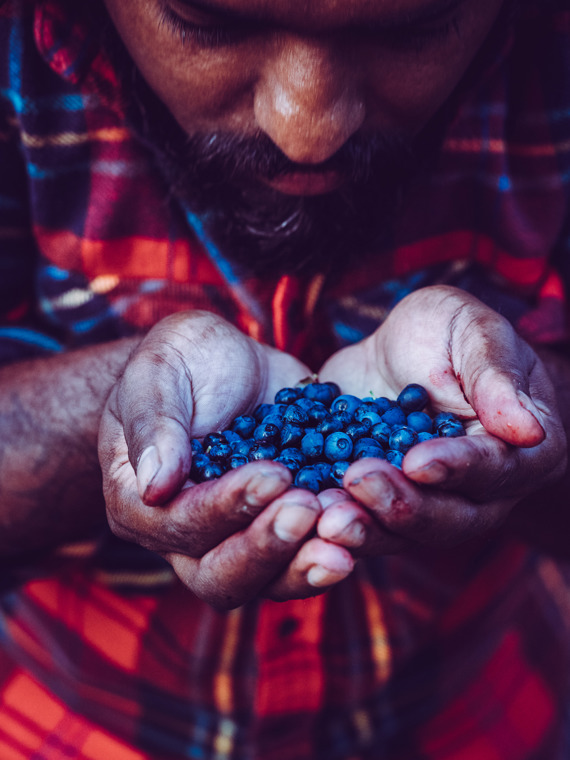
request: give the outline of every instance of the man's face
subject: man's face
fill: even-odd
[[[142,76],[186,135],[200,140],[200,151],[207,150],[210,139],[244,140],[227,148],[243,152],[230,172],[241,193],[245,188],[274,206],[298,204],[300,198],[319,198],[347,193],[345,185],[352,182],[349,147],[356,144],[356,154],[374,155],[373,172],[381,175],[385,155],[392,185],[399,158],[407,154],[415,139],[445,103],[481,47],[505,0],[238,0],[104,0],[115,25]],[[250,161],[247,155],[258,147],[262,157]]]

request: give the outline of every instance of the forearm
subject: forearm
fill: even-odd
[[[139,339],[128,339],[47,359],[27,361],[5,367],[0,370],[0,556],[5,559],[54,546],[62,542],[86,536],[96,527],[104,524],[105,513],[97,451],[97,438],[100,418],[107,396]]]
[[[565,474],[559,481],[536,492],[519,504],[513,511],[507,525],[507,529],[512,530],[540,548],[566,559],[570,558],[570,466],[567,466]],[[544,350],[537,351],[546,366],[556,391],[559,412],[569,441],[570,441],[570,358],[561,353]]]

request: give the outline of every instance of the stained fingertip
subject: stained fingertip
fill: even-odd
[[[295,543],[301,540],[311,531],[315,524],[319,513],[316,509],[308,505],[286,502],[280,508],[273,522],[273,529],[276,536],[281,540],[287,543]]]
[[[138,491],[144,502],[150,496],[149,491],[152,491],[152,486],[159,473],[162,466],[162,462],[157,447],[152,445],[145,449],[139,459],[136,470],[137,483]]]
[[[291,483],[291,476],[285,467],[273,467],[256,471],[250,479],[246,487],[244,497],[246,503],[249,507],[258,508],[266,505],[273,500],[287,489]]]

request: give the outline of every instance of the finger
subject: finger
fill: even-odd
[[[277,601],[284,601],[290,599],[306,598],[318,595],[346,578],[354,569],[355,561],[350,552],[345,548],[323,540],[319,538],[312,538],[301,546],[298,552],[280,576],[263,591],[263,595]]]
[[[321,493],[318,498],[323,508],[323,512],[317,524],[317,533],[319,537],[327,541],[349,549],[354,557],[386,555],[402,551],[410,547],[410,542],[392,533],[383,525],[368,511],[345,491],[340,489],[331,489]]]
[[[396,468],[381,460],[362,460],[353,465],[354,470],[348,473],[347,489],[354,499],[366,507],[387,530],[401,537],[421,544],[444,545],[451,546],[485,534],[499,527],[516,501],[515,499],[496,499],[483,505],[474,503],[464,496],[432,488],[420,488]]]
[[[237,531],[245,529],[263,509],[287,490],[291,482],[291,476],[288,470],[280,465],[267,462],[256,462],[226,474],[222,478],[199,485],[189,485],[159,510],[141,503],[134,486],[123,488],[121,494],[114,497],[113,502],[119,505],[117,509],[111,509],[113,531],[122,538],[140,543],[160,553],[179,552],[191,557],[199,558]]]
[[[251,523],[248,528],[229,537],[201,558],[200,562],[181,554],[168,554],[167,558],[183,582],[201,598],[222,609],[229,609],[240,605],[253,598],[279,575],[296,554],[302,543],[313,531],[320,512],[320,506],[315,496],[306,490],[292,489],[276,500]]]
[[[131,361],[127,367],[116,394],[116,399],[111,408],[122,423],[131,463],[137,475],[137,486],[141,499],[149,505],[162,504],[177,492],[188,476],[191,463],[190,431],[193,407],[192,379],[187,367],[175,351],[168,351],[168,357],[162,348],[153,348],[152,343],[147,345]]]

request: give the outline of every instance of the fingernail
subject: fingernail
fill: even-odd
[[[531,414],[532,414],[543,429],[544,431],[544,423],[543,425],[544,416],[543,412],[540,410],[538,408],[531,398],[524,392],[519,390],[517,393],[520,405]]]
[[[321,565],[313,565],[307,573],[307,581],[311,586],[318,587],[328,586],[345,578],[350,571],[344,572],[333,571]]]
[[[450,477],[451,473],[449,469],[440,461],[434,461],[423,467],[408,473],[413,479],[424,484],[430,484],[434,485],[443,483]]]
[[[281,507],[273,523],[273,529],[278,538],[285,542],[292,543],[296,542],[304,538],[309,531],[313,527],[318,515],[317,511],[309,507],[296,504],[286,504]]]
[[[158,450],[156,446],[152,445],[144,450],[139,460],[137,468],[137,485],[140,494],[144,495],[161,468],[161,462]]]
[[[250,507],[256,508],[264,506],[283,492],[287,487],[289,483],[285,474],[280,470],[275,469],[270,471],[262,471],[258,472],[252,477],[247,486],[245,497],[246,504]]]
[[[342,538],[343,542],[349,544],[354,548],[362,546],[366,538],[366,529],[363,523],[356,519],[353,514],[334,513],[330,513],[322,518],[324,522],[324,532],[319,534],[323,537],[333,540]]]

